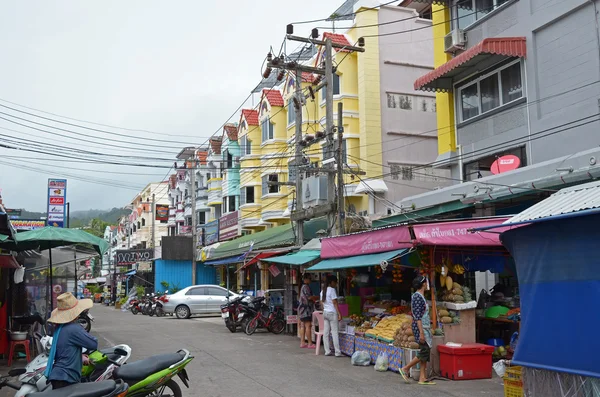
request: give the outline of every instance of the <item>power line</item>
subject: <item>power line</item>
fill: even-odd
[[[382,7],[400,1],[398,0],[394,0],[372,7],[368,7],[370,8],[364,10],[360,10],[356,12],[346,14],[331,16],[327,18],[318,19],[292,22],[291,25],[297,25],[311,23],[326,21],[330,21],[335,22],[336,19],[349,17],[354,16],[363,12],[370,11],[374,9],[377,9]]]

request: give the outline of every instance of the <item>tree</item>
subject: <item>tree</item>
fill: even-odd
[[[87,232],[95,236],[102,238],[104,238],[104,234],[107,226],[110,226],[110,224],[98,218],[93,218],[90,222],[89,226],[83,229]]]

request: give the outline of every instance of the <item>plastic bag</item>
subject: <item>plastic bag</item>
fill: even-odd
[[[389,364],[389,359],[387,354],[385,353],[380,353],[377,358],[376,360],[375,367],[375,371],[382,372],[384,372],[388,370]]]
[[[503,378],[505,374],[506,370],[506,361],[504,360],[499,360],[499,361],[493,364],[493,368],[497,375],[501,378]]]
[[[351,364],[357,366],[369,366],[371,362],[371,358],[369,353],[365,351],[358,351],[354,352],[351,358]]]

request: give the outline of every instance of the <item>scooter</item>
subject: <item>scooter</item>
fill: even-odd
[[[141,312],[141,301],[138,299],[132,299],[130,302],[130,309],[133,315],[136,315]]]
[[[79,324],[89,333],[91,330],[91,324],[93,320],[94,322],[94,317],[89,313],[89,309],[84,311],[79,315],[78,320]]]
[[[82,368],[82,382],[99,382],[111,378],[115,369],[119,366],[125,364],[127,360],[131,357],[131,348],[127,345],[122,344],[109,348],[92,352],[88,355],[90,363]],[[40,338],[40,344],[42,353],[33,359],[25,368],[17,371],[22,371],[18,379],[22,383],[14,397],[22,397],[32,393],[43,391],[50,387],[44,373],[47,365],[50,349],[52,345],[52,337],[47,335]]]
[[[103,380],[105,381],[90,383],[81,383],[65,387],[54,391],[50,386],[43,392],[34,393],[35,396],[42,397],[67,397],[71,396],[86,397],[124,397],[129,387],[126,383],[121,380],[116,381],[112,380]],[[19,385],[10,381],[9,378],[22,374],[25,368],[10,370],[7,376],[0,376],[0,389],[6,386],[19,391]]]
[[[151,312],[150,316],[155,315],[158,317],[163,317],[165,314],[163,307],[164,307],[164,302],[168,302],[167,293],[168,295],[168,289],[164,294],[154,299],[152,306]]]
[[[245,315],[247,312],[246,307],[252,303],[252,297],[243,295],[230,300],[228,303],[221,306],[221,315],[224,320],[226,326],[232,333],[236,333],[238,326],[245,330]]]

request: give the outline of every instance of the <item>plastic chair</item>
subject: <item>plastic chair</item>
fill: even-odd
[[[324,321],[323,312],[319,311],[315,311],[314,313],[313,311],[313,324],[315,324],[315,318],[316,318],[318,325],[319,329],[318,333],[316,330],[314,333],[316,337],[316,342],[315,355],[319,355],[320,350],[321,342],[324,332]]]
[[[10,367],[12,363],[14,352],[15,354],[15,349],[18,345],[23,347],[25,351],[26,357],[28,363],[31,361],[29,345],[30,345],[29,340],[21,340],[17,341],[11,340],[8,361],[8,367]]]

